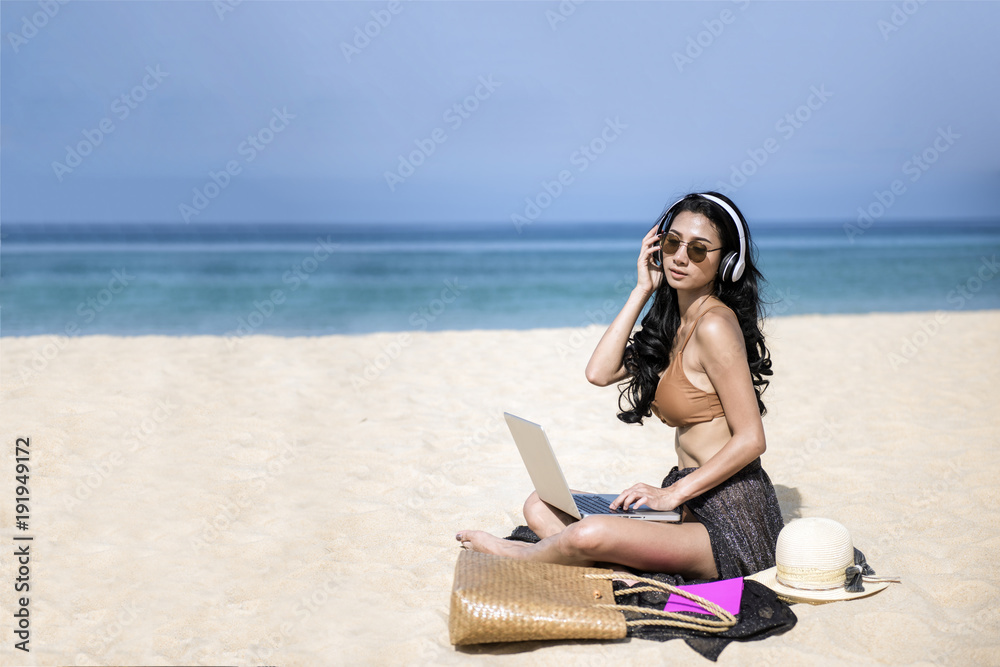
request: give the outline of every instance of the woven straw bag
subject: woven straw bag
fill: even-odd
[[[452,645],[539,640],[574,639],[620,639],[626,637],[630,625],[668,625],[710,632],[722,632],[736,625],[736,617],[713,603],[660,581],[615,573],[611,570],[533,562],[463,550],[457,560],[450,605],[449,634]],[[712,612],[716,618],[691,616],[678,613],[616,604],[611,579],[628,579],[640,581],[648,585],[618,592],[624,594],[656,590],[668,591],[693,600]],[[656,616],[628,620],[623,612]]]

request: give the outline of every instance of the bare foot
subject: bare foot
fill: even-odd
[[[475,551],[497,555],[512,557],[524,557],[519,552],[530,544],[524,542],[508,540],[492,535],[483,531],[471,531],[461,531],[456,534],[456,540],[460,541],[463,547]]]

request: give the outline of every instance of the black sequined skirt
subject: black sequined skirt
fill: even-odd
[[[684,504],[706,528],[710,537],[716,568],[721,579],[747,576],[775,565],[775,551],[778,534],[783,526],[783,519],[774,488],[758,458],[716,487],[695,498],[689,500]],[[663,480],[661,487],[667,487],[699,468],[679,469],[675,466]]]

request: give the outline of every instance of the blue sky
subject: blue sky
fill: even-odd
[[[0,3],[0,217],[4,221],[166,221],[507,222],[516,214],[540,222],[653,220],[665,205],[687,190],[725,188],[752,220],[853,221],[862,206],[885,220],[1000,219],[1000,86],[999,4],[990,2],[572,2],[252,2],[73,2],[63,5],[32,2]]]

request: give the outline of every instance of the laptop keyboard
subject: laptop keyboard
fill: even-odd
[[[574,494],[573,497],[578,509],[582,512],[594,514],[629,514],[634,513],[633,509],[612,511],[609,507],[608,503],[601,497],[578,494]]]

